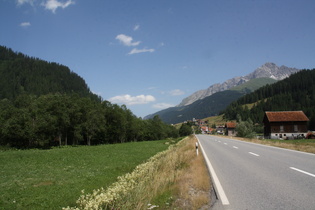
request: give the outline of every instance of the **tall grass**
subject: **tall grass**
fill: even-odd
[[[118,178],[118,181],[107,188],[96,189],[91,193],[83,193],[77,201],[76,207],[68,207],[64,209],[144,209],[153,208],[157,206],[161,209],[197,209],[209,203],[209,197],[210,187],[209,183],[210,179],[201,155],[201,153],[197,158],[194,146],[196,139],[189,137],[172,146],[167,150],[159,153],[151,158],[146,162],[136,167],[134,171]]]
[[[117,177],[132,171],[138,165],[142,163],[157,153],[168,148],[166,144],[166,139],[161,141],[156,141],[120,144],[95,146],[87,146],[58,148],[50,150],[16,150],[0,151],[0,209],[60,209],[66,206],[74,206],[83,189],[86,193],[90,193],[94,190],[102,187],[106,188],[116,181]]]
[[[274,146],[282,148],[300,151],[311,153],[315,153],[315,139],[309,139],[289,140],[283,140],[263,139],[248,139],[246,138],[232,137],[239,140],[262,144],[270,146]]]

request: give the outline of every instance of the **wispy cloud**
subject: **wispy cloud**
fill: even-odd
[[[138,24],[134,26],[133,30],[135,31],[139,30],[140,26],[139,24]]]
[[[133,47],[137,46],[142,42],[140,41],[133,41],[133,38],[124,34],[118,34],[115,39],[119,40],[122,44],[129,47]],[[155,51],[155,49],[151,48],[150,49],[146,48],[138,49],[139,48],[134,48],[127,54],[130,55],[142,53],[151,52],[151,53]],[[138,25],[135,26],[135,27],[136,28]]]
[[[157,87],[154,86],[146,88],[149,90],[153,90],[159,88]]]
[[[128,53],[129,55],[136,54],[140,53],[151,52],[151,53],[155,51],[155,49],[148,49],[146,48],[140,49],[135,48],[133,49]]]
[[[19,25],[22,27],[26,27],[24,28],[31,26],[31,23],[29,22],[23,22]]]
[[[51,11],[54,13],[55,13],[58,8],[60,8],[64,9],[71,5],[75,3],[75,2],[71,0],[66,0],[68,1],[63,2],[56,0],[47,0],[47,1],[42,3],[42,6],[46,7],[44,8]],[[22,0],[20,1],[24,1],[26,0]]]
[[[159,45],[159,47],[161,47],[165,46],[165,43],[163,42],[162,41]]]
[[[169,90],[169,94],[173,96],[178,96],[186,94],[185,93],[185,92],[179,89],[175,89],[170,91]]]
[[[124,34],[120,34],[116,36],[116,39],[120,41],[123,45],[128,46],[136,46],[140,44],[140,41],[136,42],[133,42],[133,38]]]
[[[185,93],[185,92],[179,89],[173,89],[175,90],[166,91],[162,91],[161,94],[163,94],[173,96],[178,96],[186,94]]]
[[[150,95],[144,95],[132,96],[128,94],[124,95],[115,96],[109,99],[112,103],[124,104],[129,105],[146,104],[152,102],[154,102],[156,100],[154,96]]]
[[[34,0],[16,0],[18,6],[25,5],[23,4],[28,4],[32,6],[33,7],[38,6],[36,5],[40,5],[42,6],[46,9],[52,11],[54,14],[58,8],[60,8],[64,9],[68,7],[73,4],[75,4],[74,0],[44,0],[40,1]],[[34,2],[41,2],[41,4],[39,3],[34,4],[36,3]]]
[[[181,66],[180,68],[184,70],[190,68],[187,66]]]
[[[17,5],[19,6],[24,4],[27,3],[33,6],[35,0],[17,0]]]
[[[173,104],[163,103],[156,103],[158,104],[154,104],[152,107],[156,109],[165,109],[170,107],[174,107],[174,105]]]

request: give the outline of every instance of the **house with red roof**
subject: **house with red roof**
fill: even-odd
[[[276,139],[289,139],[304,138],[307,134],[308,130],[307,129],[307,123],[309,120],[307,116],[305,115],[303,111],[280,111],[276,112],[265,112],[264,119],[263,117],[264,129],[264,134],[265,138]]]
[[[225,125],[225,129],[227,137],[228,136],[236,136],[237,132],[236,131],[236,123],[234,122],[227,122]]]
[[[207,134],[209,132],[209,128],[207,126],[203,126],[199,129],[201,129],[202,134]]]

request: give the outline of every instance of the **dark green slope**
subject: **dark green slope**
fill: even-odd
[[[50,93],[75,93],[83,97],[87,97],[99,100],[98,96],[92,93],[84,80],[80,76],[73,72],[67,67],[56,63],[52,63],[35,58],[29,57],[21,53],[17,53],[6,47],[0,45],[0,99],[15,99],[18,95],[23,94],[44,95]]]
[[[225,108],[233,101],[237,99],[245,94],[245,92],[234,91],[230,90],[219,92],[212,95],[203,99],[197,101],[189,105],[180,107],[172,107],[158,112],[152,115],[145,117],[147,118],[151,118],[157,114],[164,122],[171,124],[175,124],[181,122],[187,121],[188,120],[192,120],[193,118],[200,119],[207,117],[216,115]]]
[[[251,92],[264,85],[273,83],[277,81],[269,78],[259,78],[255,79],[248,81],[248,82],[233,88],[229,90],[218,92],[214,94],[203,99],[197,101],[189,105],[180,107],[172,107],[155,113],[144,118],[148,119],[152,118],[157,114],[165,123],[173,124],[186,121],[187,120],[192,120],[193,118],[200,119],[216,115],[226,108],[229,104],[244,95]]]
[[[253,92],[242,97],[232,103],[223,111],[225,119],[230,120],[235,120],[238,114],[244,120],[251,119],[255,123],[262,123],[263,116],[265,111],[292,111],[303,110],[310,120],[309,123],[309,129],[314,131],[315,127],[315,69],[311,70],[302,70],[297,73],[291,75],[290,77],[276,83],[262,87]],[[253,104],[248,108],[247,104]]]

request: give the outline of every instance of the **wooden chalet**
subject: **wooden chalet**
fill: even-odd
[[[282,111],[278,112],[265,112],[264,119],[263,118],[264,128],[264,134],[265,138],[276,139],[288,139],[305,138],[306,135],[308,131],[307,128],[307,123],[309,120],[307,116],[305,115],[303,111]]]
[[[236,136],[237,132],[236,131],[236,123],[234,122],[227,122],[225,125],[225,129],[227,137],[228,136]]]

